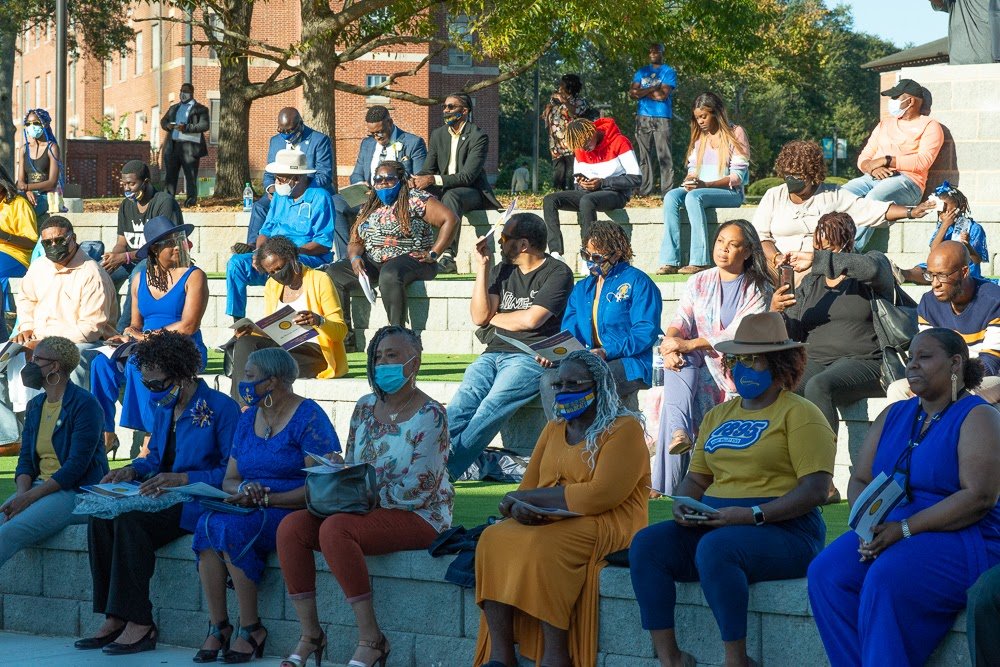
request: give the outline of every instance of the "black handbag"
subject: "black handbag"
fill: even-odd
[[[375,470],[371,464],[350,465],[331,473],[308,473],[305,482],[306,503],[308,511],[316,517],[324,518],[336,513],[366,514],[376,507],[378,501]]]
[[[917,316],[917,304],[896,282],[891,300],[872,293],[871,303],[874,327],[882,355],[880,384],[886,391],[892,382],[905,378],[905,367],[908,360],[908,349],[913,337],[918,333]]]

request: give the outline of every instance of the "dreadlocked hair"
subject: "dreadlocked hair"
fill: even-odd
[[[955,206],[957,215],[968,215],[970,211],[969,203],[967,198],[961,191],[956,188],[951,188],[945,193],[939,196],[940,199],[951,199]]]
[[[588,231],[583,240],[584,249],[591,241],[595,247],[607,257],[616,257],[618,261],[632,261],[634,253],[629,240],[624,231],[616,222],[601,220],[591,224]]]
[[[578,363],[584,366],[595,380],[596,415],[594,421],[584,434],[585,444],[583,450],[592,471],[596,464],[596,457],[600,447],[599,438],[610,433],[615,420],[623,416],[631,416],[638,420],[643,427],[645,422],[643,416],[626,408],[619,397],[615,380],[607,363],[587,350],[578,350],[567,355],[561,363]],[[555,420],[562,420],[557,416]]]
[[[199,372],[201,361],[200,353],[190,336],[169,330],[159,330],[150,333],[136,345],[133,355],[138,368],[157,368],[163,371],[167,378],[173,381],[194,379]]]
[[[826,247],[832,249],[837,249],[841,252],[848,253],[853,252],[855,244],[856,226],[851,216],[844,212],[826,213],[819,218],[813,237],[814,247]]]
[[[4,166],[0,163],[0,196],[6,204],[14,201],[19,195],[15,182],[10,176]]]
[[[393,160],[387,160],[380,163],[376,172],[384,168],[391,168],[402,185],[395,204],[395,216],[404,236],[410,236],[411,231],[410,220],[410,208],[409,195],[410,189],[407,181],[405,168],[401,162]],[[362,207],[351,230],[350,243],[363,243],[359,233],[358,229],[372,213],[383,206],[373,187],[366,203]]]
[[[566,146],[572,150],[583,150],[584,146],[598,133],[596,127],[592,121],[586,119],[578,118],[569,122],[566,128],[564,142]]]
[[[407,339],[414,348],[418,357],[422,351],[422,343],[419,335],[409,328],[396,325],[390,325],[378,329],[370,341],[367,348],[367,356],[366,369],[369,386],[380,400],[384,400],[386,394],[374,381],[375,358],[378,347],[385,338],[395,335],[400,335]]]
[[[167,292],[169,288],[170,271],[159,265],[157,255],[154,249],[158,244],[154,244],[150,248],[147,258],[146,278],[149,286],[163,292]]]

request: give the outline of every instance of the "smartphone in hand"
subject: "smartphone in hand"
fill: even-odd
[[[779,286],[783,286],[787,285],[788,289],[788,293],[794,292],[794,268],[788,264],[783,264],[779,266]]]

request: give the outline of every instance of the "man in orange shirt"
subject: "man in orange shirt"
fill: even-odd
[[[907,206],[917,205],[921,200],[929,171],[942,147],[944,137],[941,125],[923,113],[926,91],[913,79],[902,79],[894,86],[880,94],[890,98],[888,105],[889,116],[882,119],[873,131],[859,157],[857,164],[863,175],[846,183],[842,188],[860,197]],[[871,233],[871,228],[859,227],[855,246],[863,250]]]

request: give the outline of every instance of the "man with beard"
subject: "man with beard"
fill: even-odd
[[[1000,286],[971,276],[969,267],[970,257],[966,245],[956,241],[944,241],[932,249],[928,257],[925,277],[933,287],[921,297],[918,307],[918,326],[921,331],[933,327],[944,327],[957,331],[969,344],[970,357],[978,357],[985,367],[986,377],[974,392],[995,405],[1000,399]],[[893,383],[886,392],[890,401],[904,400],[911,395],[907,381],[903,379]]]
[[[468,469],[498,433],[502,425],[521,407],[538,395],[539,379],[544,369],[534,358],[498,337],[497,333],[530,345],[560,332],[562,318],[573,283],[573,274],[566,265],[545,253],[547,237],[544,221],[534,213],[520,213],[510,217],[498,239],[503,263],[491,269],[491,258],[484,239],[477,244],[473,260],[476,276],[470,308],[472,320],[480,329],[477,335],[487,346],[485,352],[467,368],[463,380],[447,410],[451,448],[448,465],[450,475],[456,480]]]

